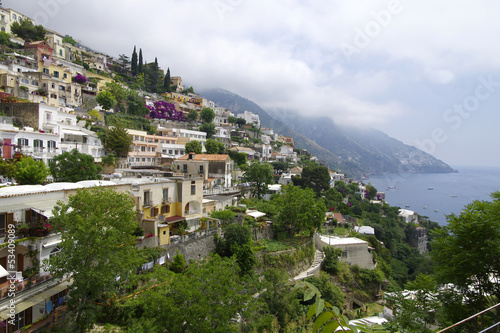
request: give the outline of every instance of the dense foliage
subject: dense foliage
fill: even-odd
[[[101,179],[100,171],[103,169],[95,164],[94,159],[91,155],[84,154],[75,149],[71,150],[73,151],[63,153],[54,157],[49,163],[50,172],[55,181],[64,182],[76,182],[86,180],[92,180]]]

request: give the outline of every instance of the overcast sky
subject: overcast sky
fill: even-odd
[[[156,56],[162,69],[170,68],[172,75],[178,75],[197,88],[224,88],[252,100],[267,110],[277,109],[309,115],[327,115],[337,123],[377,128],[398,139],[432,154],[455,167],[463,165],[485,165],[500,166],[499,144],[500,140],[500,23],[500,2],[493,0],[439,2],[427,0],[413,1],[393,1],[361,0],[356,1],[292,0],[261,1],[257,0],[157,0],[130,1],[92,0],[82,1],[60,0],[2,0],[3,7],[16,9],[46,27],[71,36],[94,49],[113,56],[121,54],[131,55],[134,45],[142,49],[145,61],[151,62]]]

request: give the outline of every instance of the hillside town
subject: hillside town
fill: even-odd
[[[344,286],[341,291],[348,295],[342,309],[356,315],[349,319],[368,317],[362,324],[383,324],[394,317],[394,302],[385,302],[383,295],[389,285],[406,283],[411,275],[425,270],[418,267],[402,268],[402,254],[398,254],[398,266],[384,262],[390,251],[405,251],[407,258],[425,258],[428,251],[428,227],[437,228],[416,212],[385,204],[385,193],[362,181],[350,178],[340,170],[331,170],[308,151],[299,147],[292,138],[265,127],[257,114],[247,111],[236,113],[209,100],[183,84],[183,79],[159,68],[157,60],[144,65],[141,50],[133,46],[133,55],[115,57],[100,53],[64,34],[45,28],[43,39],[23,38],[13,32],[13,24],[35,26],[34,20],[13,9],[0,8],[2,41],[0,58],[0,139],[2,180],[0,190],[0,320],[0,332],[33,331],[38,327],[48,330],[66,310],[76,274],[59,275],[47,264],[65,248],[67,231],[54,226],[77,210],[72,200],[87,190],[96,195],[115,193],[130,198],[134,225],[133,248],[159,254],[145,258],[137,266],[138,273],[154,271],[154,267],[173,265],[181,254],[185,263],[201,261],[217,250],[217,239],[224,237],[228,223],[251,226],[253,242],[284,235],[307,235],[307,244],[314,244],[305,264],[290,277],[298,281],[315,276],[319,279],[321,264],[325,265],[330,247],[339,250],[335,255],[339,262],[376,277],[364,286],[366,293],[358,294]],[[321,202],[325,210],[306,217],[315,223],[304,228],[288,225],[280,213],[265,205],[293,195],[291,188],[302,186],[316,203],[300,205],[303,212]],[[44,164],[47,172],[41,181],[31,183],[14,172],[8,174],[8,167],[29,159]],[[366,303],[379,304],[378,312],[368,313]],[[398,269],[406,270],[405,277],[387,276]],[[282,207],[293,200],[283,199]],[[96,210],[107,200],[103,197]],[[327,185],[318,189],[320,182]],[[230,210],[234,215],[223,215]]]

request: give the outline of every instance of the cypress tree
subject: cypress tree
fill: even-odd
[[[165,88],[167,92],[170,92],[170,82],[171,80],[170,75],[170,71],[168,67],[167,70],[164,80],[163,87]]]
[[[134,47],[131,59],[131,72],[133,76],[137,75],[137,64],[138,60],[137,56],[136,47],[135,45]]]
[[[143,73],[143,62],[142,49],[140,49],[139,54],[137,70],[138,75],[139,74]]]

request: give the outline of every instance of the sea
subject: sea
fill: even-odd
[[[396,206],[417,212],[420,216],[425,216],[443,226],[447,224],[447,215],[453,213],[459,215],[465,206],[476,200],[491,201],[490,193],[500,190],[500,167],[457,167],[458,173],[409,173],[391,174],[371,176],[362,181],[366,184],[371,184],[380,192],[385,192],[386,197],[385,201],[392,206]]]

